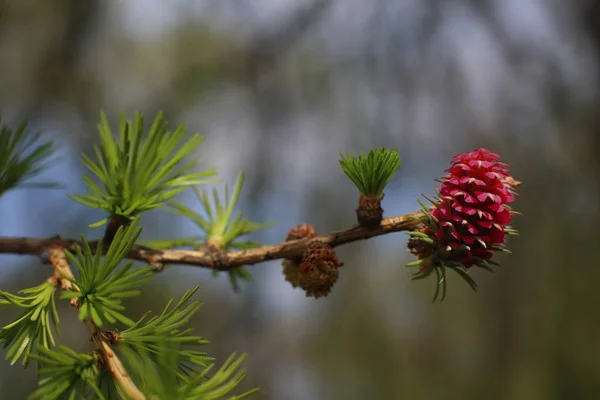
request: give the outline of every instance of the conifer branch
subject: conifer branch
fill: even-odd
[[[90,320],[84,320],[85,324],[90,332],[91,336],[91,340],[95,343],[98,352],[105,366],[113,376],[115,380],[130,400],[145,400],[145,396],[137,387],[131,379],[120,360],[109,345],[103,333],[102,329],[95,324]],[[59,244],[53,243],[47,247],[49,261],[54,271],[52,278],[57,280],[63,290],[75,290],[80,291],[79,287],[71,282],[75,278],[72,272],[63,249]],[[78,308],[79,303],[77,298],[72,298],[70,302],[73,307]]]
[[[225,251],[165,249],[155,249],[148,247],[136,245],[127,253],[126,258],[145,262],[159,269],[168,264],[177,264],[209,268],[216,270],[229,270],[244,265],[252,265],[270,260],[296,257],[301,256],[311,243],[317,241],[327,244],[333,247],[348,243],[394,232],[414,230],[420,223],[417,218],[423,218],[424,214],[420,211],[393,217],[384,218],[379,226],[372,228],[361,227],[357,225],[338,231],[308,239],[292,240],[273,245],[235,251]],[[18,238],[0,237],[0,253],[27,255],[40,255],[51,246],[59,246],[73,252],[76,245],[82,246],[82,241],[58,237],[49,238],[30,238],[24,237]],[[91,249],[95,250],[97,242],[90,242]],[[108,246],[104,246],[103,252],[108,251]]]

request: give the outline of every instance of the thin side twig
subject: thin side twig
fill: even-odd
[[[91,335],[91,339],[95,344],[104,364],[113,376],[118,384],[131,400],[145,400],[146,398],[131,379],[122,363],[110,346],[103,333],[102,329],[89,320],[84,320],[85,323]],[[60,245],[53,243],[47,249],[50,263],[54,271],[50,279],[54,279],[59,283],[62,290],[81,290],[77,286],[72,284],[69,280],[61,278],[65,276],[73,279],[73,275],[69,264],[63,249]],[[77,309],[80,303],[71,299],[71,305]]]
[[[146,400],[145,396],[134,383],[120,360],[104,337],[99,327],[87,319],[85,322],[92,335],[92,339],[95,343],[106,366],[122,390],[127,394],[127,398],[133,400]]]

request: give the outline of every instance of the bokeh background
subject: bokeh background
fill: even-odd
[[[406,236],[400,233],[339,247],[338,254],[345,264],[330,297],[315,300],[292,288],[283,278],[280,261],[269,262],[250,268],[256,279],[234,294],[225,276],[217,279],[201,268],[176,266],[157,276],[149,290],[129,307],[135,317],[150,307],[157,312],[171,298],[200,283],[203,306],[193,325],[213,343],[206,350],[222,361],[233,351],[248,352],[246,388],[261,386],[257,399],[293,400],[316,399],[597,399],[600,395],[600,272],[597,227],[600,220],[600,3],[592,0],[47,0],[0,1],[0,108],[4,122],[13,126],[26,117],[32,131],[42,131],[59,144],[61,159],[40,178],[61,181],[66,188],[52,191],[25,189],[11,191],[0,199],[0,236],[100,236],[103,230],[86,227],[104,215],[71,201],[66,194],[84,191],[79,154],[92,150],[101,108],[115,124],[121,109],[130,117],[137,108],[150,118],[163,109],[172,125],[186,121],[189,131],[207,135],[197,155],[203,169],[217,167],[224,181],[232,184],[241,169],[247,174],[239,209],[255,221],[277,220],[278,226],[251,237],[269,244],[281,242],[291,226],[310,221],[321,234],[353,225],[357,194],[338,166],[339,151],[357,152],[377,146],[397,147],[403,158],[402,168],[387,190],[383,205],[388,216],[417,210],[420,193],[430,194],[454,154],[485,146],[501,154],[522,186],[514,208],[524,214],[514,224],[522,236],[509,238],[512,255],[499,256],[502,267],[494,275],[481,270],[473,273],[481,288],[477,295],[453,275],[445,303],[431,304],[434,281],[408,282]],[[36,285],[49,273],[36,257],[1,255],[0,287],[12,291]],[[191,223],[158,210],[143,216],[144,238],[178,237],[198,233]],[[23,399],[36,387],[35,371],[0,363],[0,398]],[[87,332],[64,305],[60,340],[82,350],[89,347]],[[3,309],[0,322],[5,323],[15,316]],[[197,207],[193,197],[186,194],[180,200]]]

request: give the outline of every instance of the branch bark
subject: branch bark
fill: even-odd
[[[206,251],[171,249],[166,250],[149,248],[144,246],[135,246],[126,254],[128,259],[143,261],[160,269],[167,264],[177,264],[208,268],[218,270],[229,270],[244,265],[252,265],[266,261],[285,258],[291,258],[301,256],[312,241],[319,241],[334,247],[348,243],[394,232],[414,230],[420,223],[411,217],[425,217],[421,210],[408,214],[384,218],[380,226],[373,228],[364,228],[356,225],[346,229],[307,239],[293,240],[274,245],[269,245],[247,250],[214,252]],[[46,238],[20,238],[0,237],[0,253],[28,255],[41,255],[50,246],[60,246],[73,252],[76,245],[82,246],[82,241],[58,237]],[[93,251],[96,247],[97,242],[89,242]],[[103,252],[108,251],[108,246],[104,246]]]

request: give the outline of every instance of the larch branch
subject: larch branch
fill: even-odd
[[[113,376],[115,380],[130,400],[145,400],[146,398],[143,393],[139,390],[128,374],[120,360],[111,348],[103,333],[102,329],[89,320],[84,320],[85,323],[97,348],[98,353],[102,359],[103,363]],[[44,250],[49,252],[49,260],[54,272],[50,279],[54,279],[57,285],[61,286],[62,290],[81,290],[77,286],[72,284],[69,280],[62,277],[74,278],[69,264],[66,258],[63,248],[58,243],[52,243]],[[79,306],[79,302],[72,298],[71,305],[77,309]]]
[[[126,258],[146,262],[157,267],[161,267],[168,264],[177,264],[209,268],[217,270],[227,270],[244,265],[252,265],[266,261],[285,258],[291,258],[301,256],[312,241],[319,241],[334,247],[348,243],[399,231],[409,231],[414,229],[420,224],[414,217],[422,218],[426,216],[420,211],[407,214],[385,218],[380,225],[374,228],[367,228],[356,225],[346,229],[310,238],[288,241],[274,245],[268,245],[246,250],[216,252],[192,250],[168,249],[157,249],[136,245],[128,253]],[[51,246],[60,246],[71,251],[75,251],[75,245],[82,245],[81,241],[59,237],[45,238],[20,238],[0,237],[0,253],[28,255],[41,255]],[[90,242],[91,249],[95,250],[97,242]],[[108,246],[104,246],[103,252],[107,252]]]

